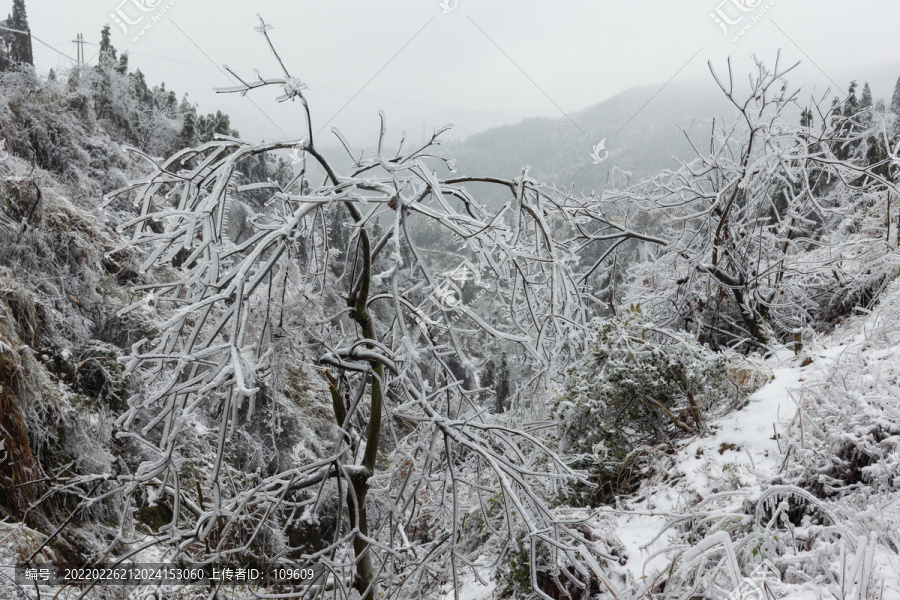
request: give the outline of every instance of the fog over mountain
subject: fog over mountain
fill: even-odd
[[[515,178],[524,166],[531,166],[530,175],[561,187],[573,185],[576,192],[602,189],[613,169],[631,173],[635,178],[646,176],[664,168],[677,166],[676,159],[689,159],[693,153],[689,139],[699,142],[709,134],[714,117],[732,122],[736,114],[735,109],[714,85],[702,85],[701,81],[673,82],[659,93],[659,86],[644,86],[631,89],[567,117],[528,119],[516,124],[496,127],[469,137],[461,143],[447,144],[447,154],[456,157],[456,167],[460,174],[496,173]],[[592,148],[603,140],[609,156],[597,165],[591,157]]]
[[[527,165],[533,178],[579,192],[599,191],[609,184],[622,185],[630,179],[636,180],[695,157],[697,148],[707,145],[714,119],[718,127],[733,125],[738,116],[738,110],[726,97],[708,71],[704,76],[631,88],[583,109],[555,117],[535,117],[508,124],[495,126],[461,139],[455,137],[453,128],[444,133],[440,154],[455,159],[456,174],[473,176],[491,173],[513,178]],[[787,76],[788,88],[798,92],[797,105],[786,110],[786,116],[799,119],[801,108],[825,97],[826,106],[834,97],[844,98],[852,77],[860,86],[869,81],[877,99],[889,103],[896,72],[900,72],[900,61],[887,60],[856,70],[844,80],[832,83],[818,72],[819,77]],[[391,105],[385,105],[388,146],[399,141],[402,132],[406,134],[407,142],[421,142],[426,126],[412,117],[393,123]],[[333,160],[349,166],[347,155],[343,148],[331,146],[325,150]],[[594,146],[604,140],[608,158],[597,164],[591,156]],[[377,142],[377,131],[363,137],[372,149]],[[498,191],[483,188],[488,198],[498,199]],[[742,77],[735,82],[737,91],[747,86]],[[724,77],[727,72],[726,65],[713,65]],[[359,153],[365,146],[359,146],[354,148]],[[616,179],[608,179],[615,171]]]

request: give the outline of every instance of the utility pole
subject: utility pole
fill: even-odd
[[[84,59],[84,43],[83,35],[79,32],[76,39],[71,41],[77,45],[77,65],[80,71],[84,64],[85,60]]]

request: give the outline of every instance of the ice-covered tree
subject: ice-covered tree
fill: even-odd
[[[892,114],[900,116],[900,78],[898,78],[892,97],[890,106],[890,110]]]
[[[16,30],[20,32],[28,32],[27,34],[17,33],[10,36],[10,44],[9,57],[12,62],[24,63],[29,65],[33,65],[32,43],[30,35],[30,29],[27,17],[24,0],[13,0],[12,11],[6,22],[8,27]]]
[[[117,52],[111,41],[111,30],[110,25],[106,24],[101,31],[101,39],[99,49],[100,55],[108,54],[115,60]]]
[[[844,116],[847,117],[854,115],[860,108],[860,103],[856,91],[858,87],[858,83],[854,79],[850,84],[848,88],[848,93],[843,103],[842,111]]]
[[[895,135],[900,132],[900,78],[898,78],[892,97],[889,109],[894,118],[893,132]]]
[[[859,108],[862,109],[872,108],[874,104],[872,93],[868,82],[865,82],[861,95],[859,103]]]
[[[280,100],[299,101],[307,125],[301,138],[251,144],[229,136],[226,126],[200,147],[185,149],[155,167],[155,173],[113,195],[131,194],[141,214],[126,225],[133,245],[147,250],[143,271],[168,270],[172,273],[142,288],[167,317],[157,337],[136,343],[126,370],[142,382],[118,423],[123,435],[140,441],[150,457],[114,489],[132,502],[146,488],[175,502],[171,522],[156,531],[199,562],[247,552],[321,564],[334,573],[336,592],[345,597],[351,585],[364,597],[407,598],[451,582],[458,594],[461,569],[473,569],[488,539],[502,549],[526,547],[527,571],[537,594],[550,598],[542,589],[575,590],[591,585],[584,557],[614,559],[604,543],[588,539],[577,524],[560,517],[547,502],[578,477],[525,421],[544,416],[543,401],[561,368],[587,352],[591,298],[582,293],[592,265],[581,265],[578,251],[595,242],[645,237],[608,218],[591,198],[578,199],[538,184],[525,171],[512,181],[488,176],[438,178],[433,168],[443,128],[420,145],[401,140],[390,150],[383,114],[377,149],[360,152],[333,129],[354,163],[347,173],[338,173],[318,149],[303,84],[280,60],[263,21],[259,26],[282,72],[278,77],[247,80],[227,92],[244,94],[270,86],[281,90]],[[287,362],[304,365],[319,372],[334,426],[334,438],[314,457],[300,457],[292,467],[249,479],[232,479],[227,460],[229,440],[251,415],[278,393],[275,374]],[[493,416],[469,374],[487,361],[489,349],[502,346],[521,376],[503,391],[505,414]],[[202,422],[213,422],[218,440],[213,459],[194,491],[186,482],[179,455],[186,433]],[[241,166],[261,156],[288,152],[303,165],[290,181],[242,179]],[[251,231],[239,241],[228,235],[230,208],[241,194],[269,189],[271,200],[247,221]],[[281,533],[301,515],[310,522],[331,519],[333,534],[298,546]],[[478,203],[466,185],[491,184],[506,190],[508,202],[493,211]],[[420,246],[411,232],[428,225],[442,231],[446,252]]]
[[[14,0],[11,13],[6,20],[0,22],[5,29],[0,29],[0,71],[6,71],[18,64],[33,65],[32,44],[29,26],[26,13],[24,0]]]
[[[697,158],[673,171],[667,171],[621,192],[607,192],[602,199],[618,209],[623,221],[636,213],[655,214],[662,230],[647,248],[646,261],[632,270],[633,277],[627,301],[640,304],[659,324],[684,327],[715,346],[765,347],[814,321],[835,292],[834,279],[838,289],[862,285],[860,280],[842,279],[840,266],[864,247],[871,251],[885,250],[882,227],[877,237],[853,238],[838,226],[865,206],[883,199],[897,186],[877,173],[890,159],[871,165],[847,155],[849,149],[871,135],[887,137],[881,122],[874,122],[875,133],[861,126],[860,111],[849,112],[850,100],[816,116],[817,127],[792,125],[783,113],[797,101],[797,93],[788,92],[785,76],[791,71],[777,62],[772,70],[759,61],[748,94],[741,99],[735,91],[730,62],[727,78],[716,78],[722,90],[739,112],[739,119],[729,125],[717,123],[708,149],[697,149]]]

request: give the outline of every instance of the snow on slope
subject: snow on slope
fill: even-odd
[[[628,560],[623,569],[638,582],[649,581],[671,564],[663,553],[647,559],[677,541],[674,528],[659,537],[659,532],[673,520],[672,514],[683,514],[697,508],[702,500],[718,494],[749,492],[735,495],[735,507],[749,499],[753,500],[775,481],[791,458],[784,455],[790,438],[808,444],[813,431],[799,432],[798,405],[808,409],[805,393],[817,390],[823,399],[851,374],[861,377],[850,390],[852,396],[886,399],[882,414],[897,423],[898,390],[896,376],[900,368],[900,280],[890,283],[873,313],[850,318],[824,339],[808,332],[804,340],[804,349],[797,356],[791,349],[783,348],[767,360],[773,380],[751,395],[746,406],[712,423],[710,434],[684,442],[674,457],[669,483],[646,483],[631,501],[624,502],[619,511],[605,511],[615,518],[618,535],[628,550]],[[873,577],[865,596],[860,595],[863,586],[849,581],[842,591],[836,584],[844,581],[840,572],[830,574],[839,581],[831,581],[827,572],[807,582],[795,567],[781,590],[785,599],[872,597],[886,599],[900,598],[900,558],[897,545],[888,544],[875,551]],[[842,524],[851,537],[875,533],[879,539],[900,540],[896,525],[896,506],[900,495],[895,486],[876,500],[880,510],[890,508],[895,517],[863,520],[864,510],[858,510],[858,518]],[[849,496],[833,502],[835,515],[847,507],[866,508]],[[842,408],[848,412],[847,429],[853,431],[850,417],[858,407],[846,403]],[[885,467],[896,474],[897,458],[885,456]],[[888,441],[896,456],[900,438]],[[813,561],[813,556],[800,552],[798,559]],[[862,487],[857,490],[859,496],[869,493]],[[883,389],[865,381],[886,384]],[[803,419],[808,429],[811,420]]]
[[[809,330],[804,333],[802,352],[784,346],[766,360],[771,380],[750,396],[744,406],[709,423],[709,433],[683,442],[672,457],[666,478],[654,477],[644,483],[635,495],[622,501],[618,507],[601,509],[593,521],[598,537],[608,537],[612,528],[628,552],[620,569],[620,599],[647,598],[648,585],[661,573],[667,575],[673,558],[689,547],[679,528],[671,526],[686,515],[713,514],[709,507],[750,521],[759,499],[779,486],[804,483],[785,480],[799,468],[816,471],[816,460],[827,462],[838,449],[824,417],[835,412],[838,431],[845,428],[847,437],[865,439],[865,428],[882,419],[881,427],[900,429],[900,393],[900,279],[888,284],[874,310],[845,319],[829,336],[820,336]],[[779,523],[792,537],[770,556],[782,573],[783,581],[774,586],[778,598],[790,600],[854,599],[893,600],[900,598],[900,434],[880,440],[882,456],[868,467],[888,472],[886,477],[872,478],[817,500],[836,521],[831,528],[804,515],[802,524]],[[493,580],[483,586],[470,575],[464,578],[458,597],[464,600],[496,599],[499,588]],[[722,572],[705,596],[702,587],[694,597],[730,599],[734,583]],[[827,540],[829,530],[841,531],[839,542]],[[741,576],[749,575],[754,565],[741,565]],[[449,586],[443,591],[448,600],[456,596]],[[805,412],[802,433],[798,409]],[[579,509],[567,509],[575,517]],[[700,538],[689,542],[699,546]]]

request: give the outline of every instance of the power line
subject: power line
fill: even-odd
[[[398,49],[378,71],[368,79],[350,99],[320,127],[316,133],[318,134],[342,112],[372,81],[421,33],[434,18],[432,17],[414,33],[412,37]]]
[[[170,17],[169,21],[210,61],[228,80],[234,84],[233,80],[230,75],[221,68],[196,42],[179,26]],[[248,99],[277,129],[283,133],[287,133],[248,95],[243,96]]]
[[[81,33],[78,33],[76,39],[71,41],[76,44],[77,54],[77,63],[79,68],[83,67],[85,62],[84,59],[84,46],[85,42]]]
[[[77,63],[77,59],[74,58],[60,51],[48,43],[35,36],[29,31],[25,31],[17,30],[3,26],[0,26],[0,30],[3,30],[11,32],[25,35],[29,35],[32,39],[40,43],[61,55]]]

